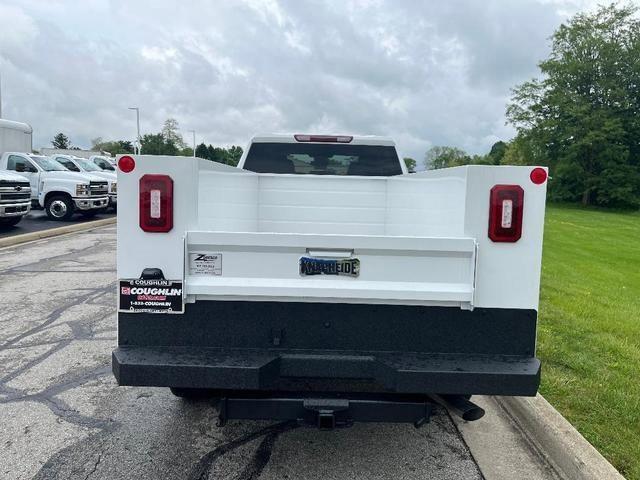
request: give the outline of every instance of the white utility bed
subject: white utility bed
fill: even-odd
[[[250,172],[198,158],[139,156],[133,173],[118,173],[121,205],[118,214],[118,278],[138,278],[144,268],[160,268],[167,279],[183,281],[187,304],[199,300],[248,300],[457,306],[466,310],[476,307],[537,308],[544,213],[545,185],[534,185],[530,179],[531,167],[503,167],[469,166],[388,177],[274,174]],[[494,243],[488,237],[490,190],[496,185],[519,185],[524,191],[524,201],[522,237],[515,243]],[[173,229],[163,234],[144,232],[139,226],[139,181],[143,176],[162,173],[173,181]],[[360,275],[356,278],[332,275],[300,276],[300,257],[307,256],[322,258],[335,251],[360,261]],[[209,274],[192,274],[190,253],[221,254],[221,269]]]

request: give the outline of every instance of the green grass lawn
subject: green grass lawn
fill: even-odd
[[[640,214],[607,212],[552,205],[547,210],[544,243],[542,284],[538,341],[538,355],[543,364],[541,393],[628,479],[640,480]]]

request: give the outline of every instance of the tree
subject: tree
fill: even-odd
[[[52,141],[52,146],[56,149],[69,149],[70,147],[70,143],[68,138],[64,133],[59,133],[54,136],[54,137]]]
[[[164,123],[162,130],[162,135],[164,139],[167,144],[172,144],[178,148],[184,148],[185,146],[183,139],[179,132],[179,124],[177,120],[173,118],[168,118]]]
[[[232,166],[237,166],[241,157],[243,153],[243,149],[239,146],[231,146],[227,151],[227,156],[228,164]]]
[[[437,169],[470,164],[472,160],[466,152],[456,147],[440,146],[435,146],[430,148],[425,155],[425,169]]]
[[[207,157],[209,160],[216,161],[216,151],[214,147],[210,144],[207,147]]]
[[[106,152],[108,152],[113,155],[128,153],[134,153],[133,145],[131,141],[120,140],[112,141],[103,141],[102,137],[98,137],[91,140],[92,150]]]
[[[415,159],[408,157],[404,157],[403,160],[410,174],[415,172],[416,163]]]
[[[202,158],[233,166],[237,166],[238,163],[243,153],[243,149],[238,146],[231,146],[228,150],[220,147],[215,147],[211,144],[207,146],[203,142],[196,147],[196,157]]]
[[[527,165],[533,165],[542,163],[544,162],[536,162],[537,155],[533,153],[532,149],[535,145],[531,142],[528,142],[526,137],[521,136],[517,136],[512,141],[508,143],[504,154],[501,160],[501,165],[518,165],[522,166]]]
[[[503,141],[498,141],[492,145],[491,149],[488,155],[488,164],[496,165],[500,165],[503,159],[507,149],[507,144]]]
[[[141,138],[141,153],[147,155],[163,155],[165,147],[165,141],[164,137],[162,133],[156,134],[144,134]]]
[[[195,155],[196,153],[196,157],[202,158],[204,159],[208,159],[208,151],[207,147],[204,143],[200,143],[202,144],[197,145]]]
[[[166,138],[161,148],[161,154],[164,155],[175,156],[179,154],[180,153],[179,148],[174,142],[175,141]]]
[[[133,145],[131,141],[123,140],[119,140],[111,143],[115,143],[114,144],[115,149],[119,151],[116,153],[134,153],[134,149]]]
[[[552,48],[549,58],[540,63],[541,77],[521,84],[514,89],[511,101],[507,108],[507,118],[517,129],[518,152],[526,150],[531,157],[525,162],[548,165],[554,180],[550,184],[551,198],[607,206],[636,207],[640,205],[640,96],[637,89],[640,84],[640,20],[635,16],[637,9],[632,6],[613,5],[600,7],[592,14],[577,14],[565,25],[561,25],[552,37]],[[504,157],[512,157],[514,152],[507,151]]]
[[[176,144],[173,141],[165,139],[163,133],[159,133],[155,134],[146,134],[141,137],[141,153],[148,155],[164,155],[173,156],[178,155],[180,151]]]

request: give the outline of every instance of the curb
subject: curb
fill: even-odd
[[[534,397],[495,397],[497,402],[521,429],[528,439],[539,451],[559,475],[568,480],[624,480],[623,476],[554,408],[539,394]]]
[[[113,218],[101,219],[78,224],[70,225],[34,232],[4,238],[0,238],[0,248],[12,246],[41,239],[72,233],[89,230],[99,227],[114,224],[116,223],[116,217],[111,217]]]

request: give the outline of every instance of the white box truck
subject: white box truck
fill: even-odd
[[[0,119],[0,154],[7,151],[16,151],[28,153],[32,153],[32,127],[25,123],[13,121],[5,119]]]
[[[469,421],[479,418],[484,412],[470,401],[471,394],[535,395],[540,382],[540,364],[535,352],[547,172],[544,167],[468,166],[409,174],[389,138],[315,135],[266,135],[253,138],[236,168],[200,159],[157,156],[120,156],[118,160],[120,195],[117,235],[117,273],[119,280],[118,346],[113,353],[113,371],[120,385],[170,387],[175,394],[186,397],[208,392],[220,398],[220,423],[232,418],[298,420],[329,428],[359,421],[409,421],[419,425],[427,421],[434,401],[447,404]]]

